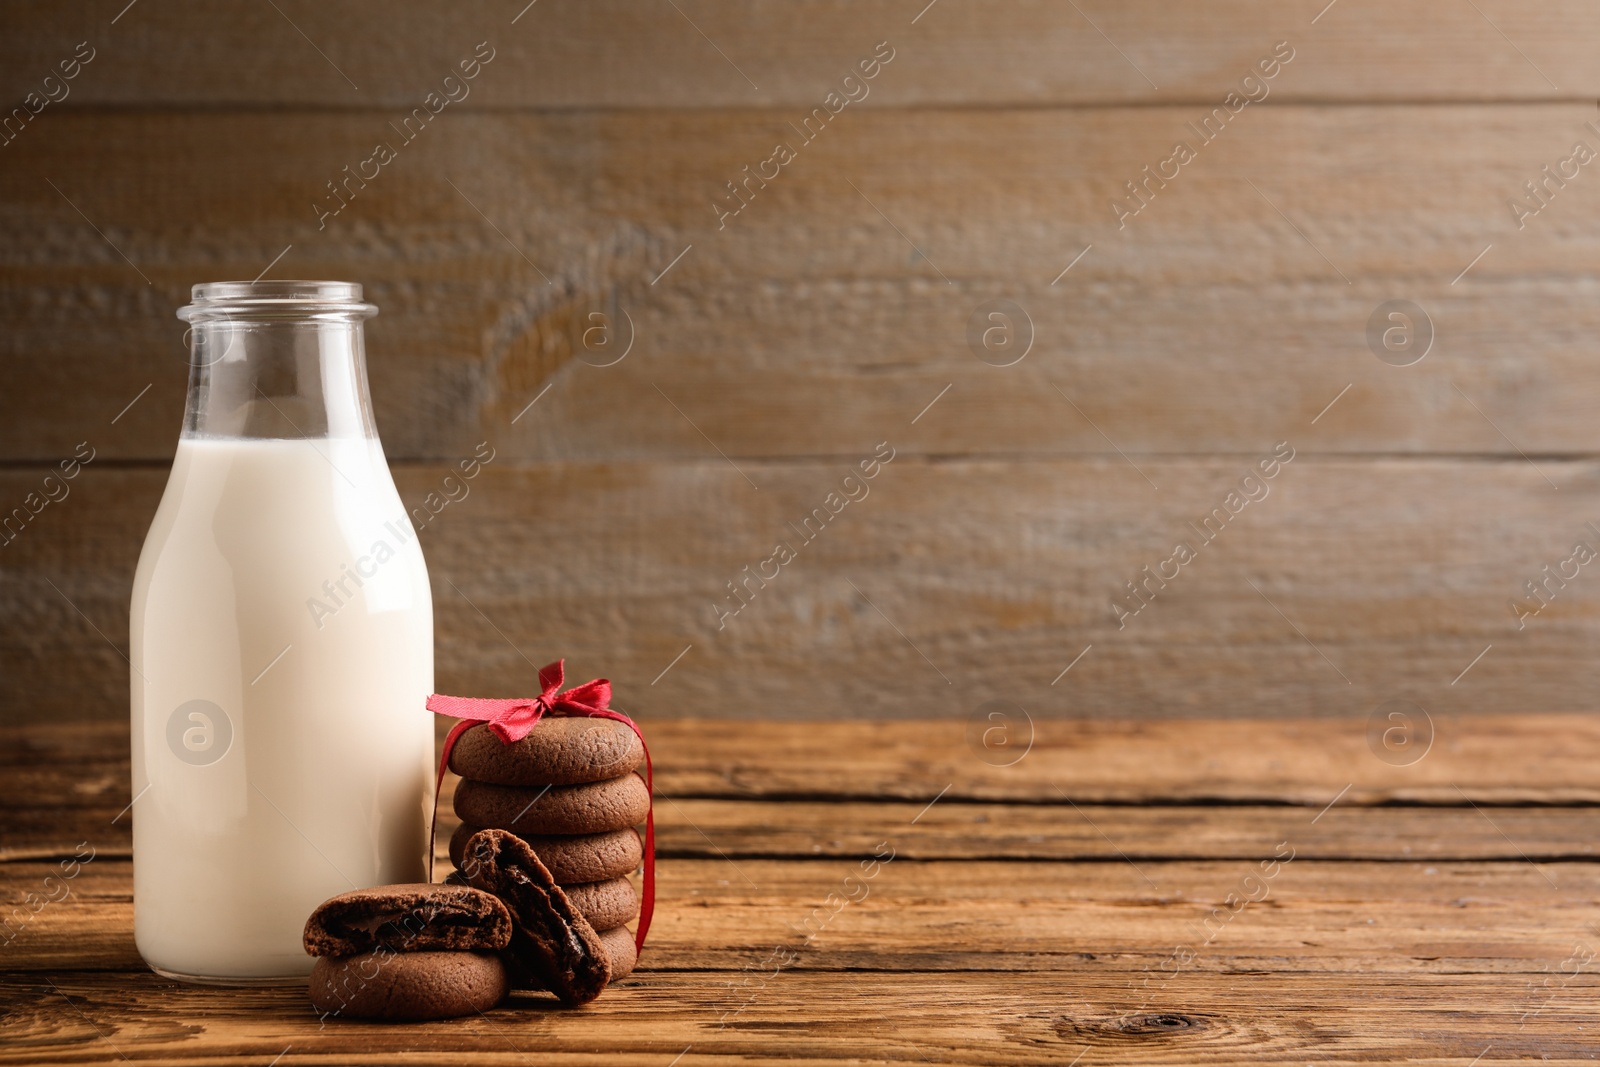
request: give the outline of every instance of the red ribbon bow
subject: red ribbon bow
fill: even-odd
[[[609,680],[597,679],[561,692],[564,675],[564,659],[541,668],[538,673],[542,692],[537,698],[485,699],[432,694],[425,705],[433,713],[463,720],[453,727],[444,741],[436,781],[436,788],[429,840],[429,876],[431,881],[438,796],[454,745],[465,730],[482,723],[507,745],[525,738],[544,716],[608,718],[622,723],[634,732],[644,747],[646,766],[645,782],[651,797],[643,845],[643,892],[635,940],[637,951],[642,951],[653,914],[655,891],[655,855],[653,813],[653,768],[641,729],[627,716],[608,707],[612,692]]]

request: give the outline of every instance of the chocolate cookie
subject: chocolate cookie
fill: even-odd
[[[613,982],[625,977],[632,972],[637,962],[637,949],[633,933],[626,926],[619,926],[601,932],[599,936],[607,954],[611,976]]]
[[[356,955],[381,948],[402,953],[447,950],[497,950],[505,947],[511,936],[511,919],[503,904],[496,897],[472,888],[420,883],[374,887],[340,894],[318,906],[307,921],[302,941],[308,954],[320,957]]]
[[[582,1005],[598,996],[610,979],[607,951],[598,934],[566,896],[531,848],[513,834],[496,828],[477,832],[467,843],[463,867],[474,887],[496,894],[513,915],[513,934],[508,953],[515,985],[531,981],[553,992],[567,1005]]]
[[[499,740],[486,726],[479,725],[462,732],[451,752],[449,768],[464,778],[505,785],[565,785],[600,781],[633,772],[644,759],[643,744],[629,727],[612,719],[585,717],[546,716],[521,740],[507,744]]]
[[[511,830],[518,834],[592,834],[623,829],[644,821],[650,802],[648,790],[640,776],[632,773],[599,782],[567,786],[527,787],[496,785],[465,779],[459,783],[454,799],[454,812],[467,824]]]
[[[605,931],[631,922],[639,914],[639,896],[632,883],[625,877],[619,877],[611,880],[562,886],[563,891],[574,906],[597,931]]]
[[[562,889],[577,910],[598,930],[604,930],[632,921],[639,914],[639,900],[637,892],[625,876],[602,882],[561,885]],[[466,874],[458,868],[445,877],[444,885],[465,887],[471,884]]]
[[[559,885],[603,881],[627,874],[637,869],[642,859],[642,845],[638,834],[632,827],[600,834],[564,835],[551,836],[527,835],[522,838],[538,855]],[[467,840],[482,827],[464,824],[452,835],[449,848],[451,859],[459,868]]]
[[[493,953],[464,951],[393,952],[382,948],[375,952],[318,959],[310,976],[309,991],[313,1007],[321,1014],[344,1018],[401,1021],[419,1021],[471,1015],[490,1009],[509,993],[509,977],[501,959]]]

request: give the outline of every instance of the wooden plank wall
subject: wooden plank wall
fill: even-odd
[[[497,459],[422,535],[436,586],[440,688],[482,694],[526,691],[529,664],[565,655],[577,676],[611,675],[627,708],[648,715],[961,716],[998,697],[1040,715],[1363,713],[1398,695],[1441,713],[1591,708],[1600,676],[1600,577],[1574,562],[1541,604],[1524,586],[1600,540],[1596,435],[1600,176],[1571,159],[1577,141],[1598,150],[1600,11],[1574,0],[1525,8],[1503,0],[1072,4],[905,0],[674,4],[511,0],[474,6],[0,3],[0,93],[7,107],[55,94],[0,150],[0,510],[22,504],[54,463],[88,441],[96,460],[0,552],[0,668],[7,717],[120,718],[126,713],[126,613],[133,566],[176,440],[186,370],[176,309],[196,281],[257,276],[357,279],[383,309],[368,331],[379,425],[408,504],[422,502],[452,462],[490,440]],[[893,462],[734,617],[726,585],[760,562],[884,440]],[[1381,362],[1368,343],[1368,319],[1389,300],[1416,302],[1432,324],[1432,348],[1411,367]],[[968,339],[982,306],[1005,299],[1022,310],[1033,345],[1013,366],[980,361]],[[1281,441],[1294,457],[1210,544],[1193,529]],[[394,129],[474,49],[494,58],[408,143]],[[873,54],[890,57],[810,142],[796,131]],[[1135,616],[1126,587],[1183,542],[1199,549]],[[398,150],[335,216],[328,186],[384,141]],[[1199,147],[1133,216],[1126,183],[1168,160],[1180,139]],[[580,340],[596,311],[632,335],[626,358],[610,366]],[[737,212],[728,187],[782,144],[795,155]],[[1192,129],[1232,94],[1256,96],[1207,144]],[[71,81],[44,82],[83,42],[94,52]]]

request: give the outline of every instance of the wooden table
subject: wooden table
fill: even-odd
[[[144,970],[132,942],[126,733],[101,726],[31,727],[5,736],[1,872],[15,936],[2,950],[0,1063],[248,1061],[258,1063],[620,1063],[688,1066],[713,1061],[1311,1064],[1341,1061],[1491,1064],[1524,1059],[1590,1063],[1600,1051],[1596,757],[1600,726],[1587,715],[1439,718],[1427,753],[1408,766],[1383,761],[1415,758],[1425,735],[1397,755],[1370,741],[1364,720],[1040,722],[1024,755],[1025,728],[989,749],[959,721],[818,724],[679,720],[648,724],[660,781],[660,897],[653,939],[639,971],[582,1011],[531,998],[475,1018],[423,1025],[319,1024],[300,991],[185,988]],[[95,850],[62,899],[31,915],[23,902],[84,842]]]

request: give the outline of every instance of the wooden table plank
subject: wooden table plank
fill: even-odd
[[[1308,810],[1295,806],[1173,804],[1156,806],[987,803],[944,800],[912,824],[925,805],[915,802],[663,799],[657,818],[658,854],[672,858],[850,858],[870,855],[884,825],[900,826],[895,845],[903,856],[918,859],[1025,859],[1104,860],[1124,855],[1134,859],[1247,859],[1271,853],[1272,846],[1307,825]],[[1316,836],[1303,842],[1302,856],[1328,860],[1461,860],[1526,858],[1545,863],[1600,856],[1600,809],[1592,807],[1364,807],[1342,803],[1320,819]],[[9,809],[0,862],[67,858],[80,843],[94,847],[100,857],[127,858],[131,852],[130,815],[111,823],[121,808],[113,801],[93,807]],[[447,841],[458,823],[447,808],[441,811],[436,863],[448,865]]]
[[[754,966],[773,949],[793,951],[799,969],[897,971],[1116,970],[1142,974],[1184,947],[1197,956],[1188,966],[1220,974],[1251,970],[1360,974],[1539,973],[1565,960],[1574,944],[1600,945],[1600,865],[1587,862],[1533,864],[1526,861],[1327,862],[1295,857],[1264,879],[1260,862],[1274,859],[1270,848],[1255,858],[1221,861],[996,862],[894,860],[863,880],[856,860],[670,859],[660,863],[658,906],[646,971],[735,971]],[[131,865],[125,860],[97,859],[72,880],[72,896],[28,916],[23,893],[41,893],[54,863],[0,864],[0,888],[17,935],[4,950],[5,967],[17,971],[142,970],[132,939]],[[862,897],[840,907],[830,892]],[[1229,902],[1229,894],[1261,897],[1256,903]]]
[[[1078,1056],[1081,1065],[1243,1063],[1301,1067],[1308,1062],[1399,1063],[1462,1067],[1526,1062],[1592,1064],[1600,1019],[1592,1003],[1600,984],[1590,972],[1545,990],[1487,975],[1381,977],[1355,984],[1348,976],[1180,973],[1165,982],[1142,1011],[1128,1012],[1124,978],[1040,970],[1020,973],[916,974],[791,972],[729,988],[726,974],[648,974],[629,979],[584,1011],[548,1011],[549,1000],[506,1006],[477,1018],[405,1026],[331,1023],[323,1029],[296,990],[238,991],[227,997],[154,977],[75,973],[0,978],[0,998],[8,1028],[0,1063],[31,1064],[133,1061],[176,1065],[249,1055],[260,1062],[354,1064],[593,1064],[830,1063],[1066,1064]]]
[[[643,718],[655,759],[658,791],[666,798],[878,800],[924,804],[941,793],[945,800],[1039,803],[1192,804],[1288,804],[1320,808],[1338,795],[1341,807],[1381,804],[1600,804],[1591,765],[1600,751],[1600,716],[1584,713],[1437,716],[1432,747],[1414,764],[1399,767],[1379,760],[1367,742],[1368,719],[1036,719],[1031,743],[1014,766],[991,766],[980,757],[996,752],[968,742],[969,724],[965,718],[825,722],[691,717]],[[130,801],[127,726],[120,719],[107,722],[29,722],[5,728],[0,753],[0,811],[76,809],[117,812]],[[1023,743],[1027,724],[1018,720],[1013,742]]]
[[[1600,748],[1600,717],[1589,714],[1529,714],[1437,716],[1434,721],[1434,747],[1413,765],[1395,766],[1378,759],[1367,740],[1368,718],[1192,719],[1036,719],[1032,747],[1014,766],[990,766],[978,757],[984,748],[968,745],[968,719],[881,721],[848,720],[821,725],[722,719],[650,721],[671,754],[662,786],[667,795],[776,797],[855,796],[927,801],[950,782],[949,799],[1146,804],[1202,801],[1291,803],[1321,809],[1348,784],[1339,804],[1584,803],[1600,802],[1592,764]],[[1016,744],[1025,724],[1016,723]]]
[[[1593,7],[1574,0],[1519,7],[1507,0],[1481,0],[1482,15],[1447,0],[1387,4],[1349,0],[1322,16],[1323,3],[1223,0],[1191,9],[1156,0],[1086,6],[982,0],[927,10],[925,2],[806,0],[750,9],[689,0],[679,8],[619,0],[486,6],[466,11],[360,2],[330,10],[305,1],[221,11],[150,8],[107,25],[117,13],[79,0],[40,14],[25,5],[10,6],[0,59],[5,97],[19,100],[86,36],[100,48],[64,105],[266,108],[275,105],[404,110],[418,104],[483,39],[498,52],[454,109],[786,106],[805,113],[886,38],[898,51],[858,106],[1218,102],[1280,39],[1292,42],[1298,57],[1270,86],[1273,100],[1446,100],[1594,98],[1600,87],[1585,47],[1600,31]]]
[[[1600,324],[1589,280],[1600,266],[1593,185],[1574,181],[1521,229],[1506,201],[1569,153],[1595,111],[1588,99],[1570,104],[1251,107],[1123,229],[1112,203],[1205,114],[1195,107],[847,112],[728,225],[719,227],[715,198],[798,119],[790,109],[552,114],[447,112],[322,230],[312,203],[391,132],[385,112],[47,111],[0,171],[0,245],[33,251],[0,264],[1,347],[10,375],[0,402],[0,457],[55,463],[88,438],[106,459],[169,460],[181,421],[187,358],[176,310],[197,278],[251,277],[292,243],[281,270],[361,281],[383,312],[368,325],[375,410],[390,459],[454,462],[490,438],[506,460],[718,459],[655,389],[659,386],[730,458],[855,458],[887,435],[915,455],[1003,457],[1076,454],[1120,460],[1095,425],[1127,453],[1255,453],[1291,432],[1304,448],[1374,456],[1439,452],[1521,459],[1485,415],[1529,456],[1594,454],[1589,415],[1600,401],[1600,380],[1583,342]],[[1421,303],[1451,351],[1400,370],[1366,350],[1366,324],[1379,304],[1399,297]],[[1024,307],[1037,340],[1026,359],[1002,370],[975,359],[965,333],[978,305],[1001,296]],[[634,354],[606,369],[578,360],[591,311],[634,326]],[[56,182],[152,281],[148,286],[45,180]],[[949,284],[907,249],[873,204],[922,247]],[[510,421],[549,383],[537,417]],[[909,422],[948,384],[952,391],[914,428]],[[1313,428],[1307,424],[1348,384],[1351,392]],[[1087,244],[1095,247],[1058,285],[1050,284]],[[655,286],[650,282],[691,243],[695,249]],[[115,184],[57,178],[113,171]],[[1450,282],[1492,242],[1495,249],[1454,286]],[[1050,385],[1061,385],[1089,418],[1079,418]],[[110,424],[148,384],[151,393]]]
[[[1319,819],[1315,836],[1302,837],[1309,815],[1306,809],[1284,807],[1175,805],[1142,806],[983,804],[944,800],[911,825],[923,807],[920,803],[686,800],[664,805],[656,823],[661,853],[679,858],[748,857],[845,858],[870,856],[885,826],[894,826],[898,854],[914,859],[1058,859],[1062,860],[1161,859],[1253,859],[1270,855],[1276,842],[1295,839],[1301,857],[1329,860],[1465,860],[1525,858],[1541,862],[1586,859],[1600,855],[1600,808],[1494,807],[1490,809],[1338,806]]]
[[[1587,530],[1587,488],[1600,485],[1596,461],[1494,462],[1298,458],[1208,545],[1192,528],[1236,490],[1251,458],[1137,461],[1165,491],[1158,495],[1121,460],[923,461],[907,456],[880,470],[870,492],[807,542],[792,528],[840,484],[841,469],[828,461],[748,463],[757,493],[723,462],[497,465],[482,469],[469,496],[433,519],[420,536],[433,573],[439,689],[448,692],[523,692],[530,663],[566,656],[572,676],[612,678],[619,705],[648,719],[693,714],[749,717],[752,709],[811,718],[968,716],[988,699],[1007,698],[1041,717],[1141,715],[1365,715],[1399,695],[1440,713],[1586,708],[1600,687],[1600,583],[1574,580],[1520,630],[1512,597],[1531,603],[1522,584],[1564,565]],[[120,719],[127,702],[126,617],[139,540],[167,479],[164,472],[89,468],[8,547],[0,579],[0,671],[39,715]],[[782,539],[797,555],[762,589],[751,576],[749,601],[731,599],[728,583],[760,569]],[[440,488],[446,468],[401,468],[398,480],[413,503]],[[40,474],[0,471],[0,499],[24,499]],[[1156,597],[1129,620],[1137,600],[1125,583],[1150,580]],[[1198,554],[1187,567],[1167,563],[1180,540]],[[1178,574],[1161,590],[1142,571]],[[1553,493],[1540,470],[1574,491]],[[929,796],[950,779],[921,781]],[[1247,730],[1219,743],[1249,745]],[[563,515],[555,542],[547,519]],[[0,722],[24,705],[3,704]]]

